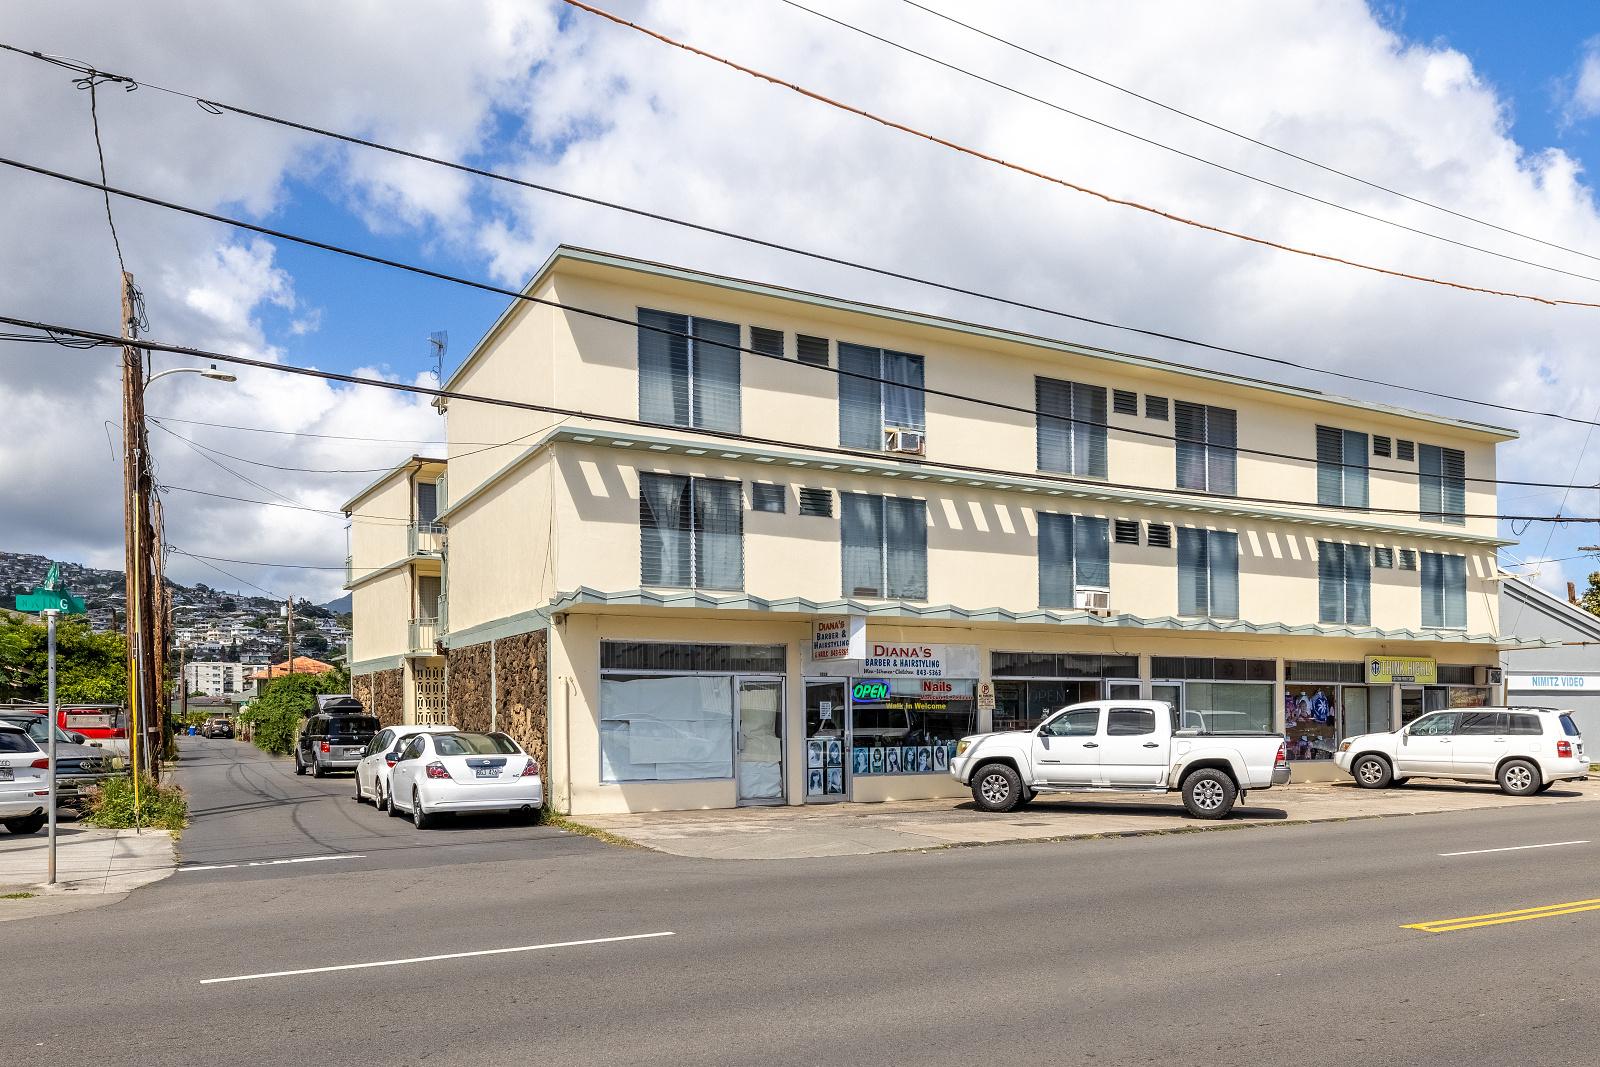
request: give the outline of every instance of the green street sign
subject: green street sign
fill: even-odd
[[[32,595],[20,595],[15,598],[17,611],[35,613],[50,610],[55,610],[67,614],[85,614],[85,601],[81,598],[73,597],[63,592],[36,587]]]

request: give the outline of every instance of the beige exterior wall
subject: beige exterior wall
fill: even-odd
[[[407,568],[401,567],[356,586],[352,591],[352,663],[403,655],[408,652],[408,624],[412,596],[411,581]]]
[[[393,476],[377,490],[369,494],[350,515],[350,575],[354,582],[360,582],[365,576],[408,558],[408,539],[407,526],[413,517],[409,471]]]

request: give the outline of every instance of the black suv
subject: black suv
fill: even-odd
[[[365,754],[365,749],[380,728],[377,718],[366,713],[358,701],[348,698],[348,703],[329,707],[309,716],[297,741],[294,756],[296,774],[306,774],[308,769],[316,778],[335,770],[354,770]]]

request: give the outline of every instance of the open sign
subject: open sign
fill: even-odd
[[[881,681],[859,681],[853,686],[852,693],[853,699],[860,701],[882,701],[888,699],[890,692],[889,682]]]

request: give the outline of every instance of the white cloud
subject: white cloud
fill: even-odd
[[[271,2],[217,6],[198,22],[187,5],[165,0],[128,15],[107,3],[63,2],[14,11],[7,38],[229,102],[458,159],[476,152],[532,180],[977,289],[1324,366],[1590,418],[1600,405],[1592,371],[1593,312],[1491,298],[1372,275],[1197,232],[963,157],[663,45],[561,4],[484,0],[472,4]],[[1357,0],[1199,5],[1178,0],[1066,5],[1035,1],[970,9],[985,28],[1247,133],[1395,188],[1580,249],[1600,249],[1600,221],[1575,161],[1558,151],[1527,155],[1508,137],[1503,103],[1459,53],[1397,39]],[[1502,449],[1502,477],[1559,482],[1571,474],[1586,428],[1281,370],[836,268],[312,138],[145,90],[100,94],[111,181],[183,202],[262,214],[284,205],[290,180],[316,185],[375,232],[478,258],[485,277],[516,284],[561,241],[1024,329],[1520,427],[1524,440]],[[618,13],[785,79],[1048,173],[1271,239],[1471,284],[1593,300],[1596,284],[1527,268],[1344,215],[1159,151],[949,73],[784,6],[626,0]],[[117,477],[100,424],[117,413],[114,359],[100,353],[40,356],[1,347],[0,404],[21,414],[0,425],[0,459],[19,475],[0,486],[0,546],[117,560]],[[1265,152],[978,38],[904,5],[816,0],[823,10],[1033,92],[1224,163],[1420,228],[1589,274],[1594,263],[1487,230]],[[278,265],[272,243],[136,205],[116,204],[120,231],[163,337],[277,358],[260,321],[274,303],[307,332],[337,313],[337,294],[309,290]],[[1,174],[0,307],[67,322],[116,322],[114,267],[99,200],[29,175]],[[439,427],[431,407],[389,395],[250,371],[233,388],[175,375],[151,409],[205,421],[364,437],[430,437]],[[169,507],[175,543],[217,556],[326,563],[343,559],[339,522],[281,509],[193,501]],[[84,175],[95,173],[85,102],[60,71],[0,55],[0,119],[14,154]],[[220,449],[297,467],[378,467],[412,448],[175,426]],[[320,476],[229,465],[316,507],[332,507],[370,475]],[[166,481],[247,497],[260,493],[178,444],[160,453]],[[76,485],[93,503],[25,516],[16,505],[56,485]],[[1591,48],[1575,97],[1600,108],[1600,67]],[[329,593],[338,582],[279,573],[272,580]],[[1594,515],[1593,493],[1573,494],[1572,505]],[[1577,469],[1594,482],[1600,446]]]
[[[1573,122],[1600,114],[1600,35],[1585,41],[1584,53],[1570,99],[1565,110],[1564,117],[1569,124]]]

